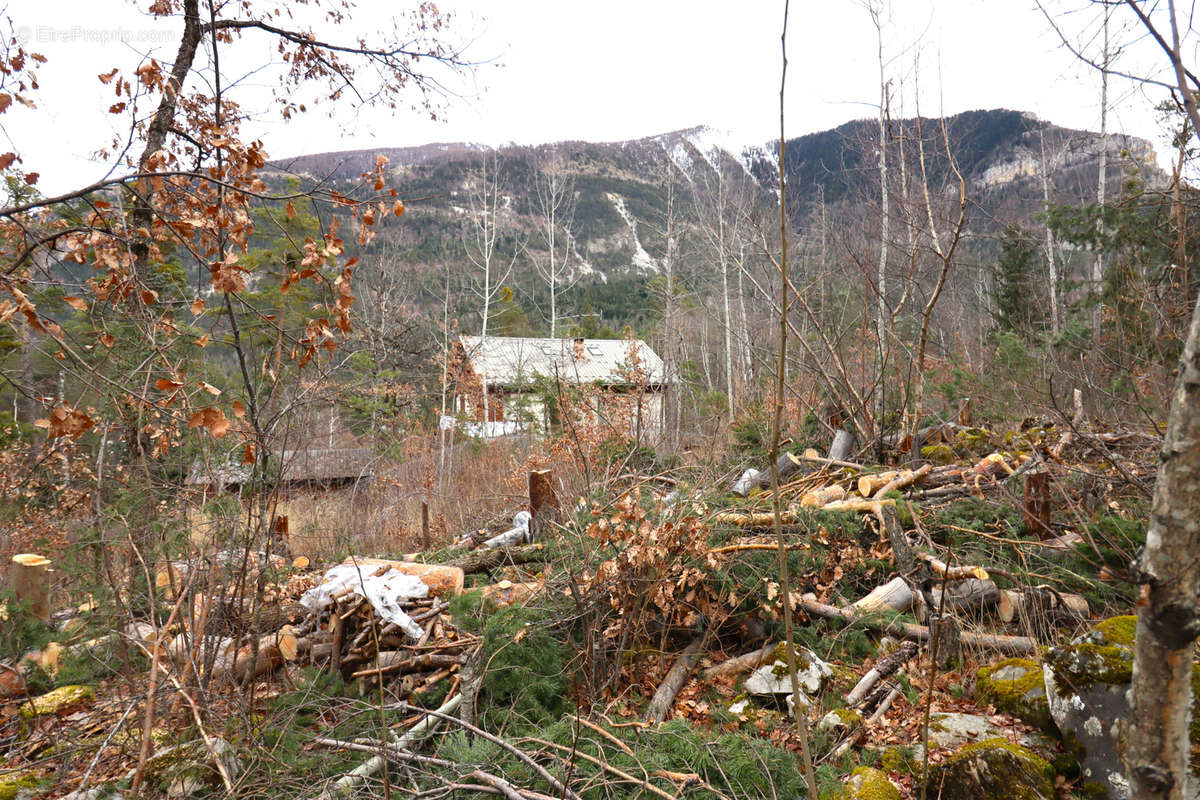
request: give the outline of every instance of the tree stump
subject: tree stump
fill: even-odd
[[[1025,532],[1038,535],[1039,541],[1052,537],[1053,532],[1050,526],[1051,516],[1050,477],[1048,472],[1037,470],[1026,475],[1022,508]]]
[[[957,415],[958,424],[964,427],[970,427],[972,419],[971,408],[972,402],[970,397],[962,397],[959,402]]]
[[[540,541],[552,522],[558,519],[559,505],[551,470],[535,470],[530,472],[528,478],[530,511],[532,518],[530,528],[531,540]]]
[[[929,628],[934,641],[936,641],[936,660],[938,668],[944,670],[953,669],[959,663],[961,656],[961,632],[957,620],[952,616],[948,614],[941,615],[931,614]]]
[[[50,584],[51,560],[36,554],[27,553],[13,556],[10,568],[10,583],[17,603],[28,610],[31,615],[47,623],[50,621],[49,589]]]

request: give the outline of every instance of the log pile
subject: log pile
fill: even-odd
[[[910,469],[894,469],[871,473],[864,465],[842,460],[825,458],[810,450],[801,455],[786,452],[785,459],[793,466],[788,475],[804,474],[778,487],[780,494],[791,501],[783,513],[783,524],[795,524],[800,508],[879,514],[893,501],[885,496],[893,492],[909,492],[913,499],[929,499],[982,493],[1004,479],[1033,466],[1028,456],[1012,457],[999,453],[992,453],[973,464],[936,466],[926,464]],[[773,523],[774,513],[738,509],[719,512],[714,516],[714,523],[764,529]],[[733,488],[733,494],[745,495],[747,484],[744,474]],[[773,494],[768,488],[757,496],[765,499]]]

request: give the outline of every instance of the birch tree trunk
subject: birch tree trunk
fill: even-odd
[[[1107,165],[1108,158],[1107,139],[1108,83],[1110,56],[1109,23],[1111,7],[1105,3],[1103,17],[1103,52],[1100,64],[1101,82],[1100,109],[1101,113],[1100,124],[1101,151],[1099,157],[1097,193],[1097,205],[1102,212],[1106,199]],[[1096,299],[1092,317],[1092,331],[1093,347],[1098,346],[1100,338],[1100,328],[1102,317],[1102,307],[1099,299],[1102,292],[1103,276],[1103,256],[1101,248],[1097,248],[1094,254],[1091,277]],[[1103,217],[1097,219],[1097,232],[1103,234]]]
[[[1048,269],[1049,291],[1049,296],[1051,308],[1051,322],[1052,332],[1056,335],[1060,333],[1061,327],[1061,321],[1059,311],[1058,288],[1059,277],[1055,257],[1053,232],[1047,223],[1045,227],[1045,245]],[[1048,212],[1050,207],[1049,178],[1049,166],[1047,161],[1044,138],[1044,123],[1039,130],[1039,138],[1041,157],[1041,178],[1043,191],[1044,211]]]
[[[1189,762],[1194,643],[1200,629],[1197,613],[1197,593],[1200,588],[1200,299],[1196,300],[1172,399],[1141,567],[1144,579],[1136,632],[1131,698],[1131,733],[1125,766],[1133,800],[1187,800],[1189,796]],[[1131,1],[1129,6],[1167,54],[1194,130],[1200,130],[1200,112],[1193,92],[1194,80],[1183,64],[1181,37],[1173,0],[1168,0],[1169,38],[1160,35],[1142,7]]]
[[[1132,731],[1126,764],[1133,797],[1178,800],[1188,798],[1189,725],[1191,708],[1194,641],[1200,630],[1196,600],[1200,585],[1200,301],[1194,309],[1171,405],[1141,568],[1145,579],[1136,633],[1132,694]]]

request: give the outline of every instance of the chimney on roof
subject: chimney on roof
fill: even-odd
[[[573,352],[575,360],[586,360],[586,352],[583,338],[575,338],[573,341],[574,348]]]

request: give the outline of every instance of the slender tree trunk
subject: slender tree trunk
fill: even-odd
[[[1103,21],[1103,50],[1101,63],[1100,130],[1101,151],[1099,157],[1097,193],[1097,205],[1102,213],[1106,200],[1107,167],[1108,157],[1107,139],[1108,127],[1108,70],[1110,59],[1109,22],[1111,8],[1106,2],[1104,6]],[[1102,248],[1096,248],[1093,259],[1091,276],[1095,301],[1092,317],[1092,331],[1093,347],[1098,346],[1100,339],[1100,329],[1102,317],[1101,297],[1104,273]],[[1103,234],[1103,217],[1097,219],[1097,232]]]
[[[1048,268],[1049,290],[1051,310],[1051,321],[1052,331],[1056,336],[1061,330],[1061,321],[1059,309],[1058,288],[1059,278],[1054,246],[1054,239],[1053,232],[1047,223],[1045,227],[1045,246]],[[1041,157],[1041,179],[1043,191],[1044,211],[1048,212],[1050,208],[1049,173],[1049,165],[1047,159],[1044,138],[1044,123],[1039,130],[1039,138]]]
[[[883,45],[882,24],[877,7],[871,4],[868,8],[877,31],[877,51],[880,86],[878,160],[880,183],[881,223],[880,236],[880,249],[877,276],[877,288],[878,300],[875,332],[878,362],[878,385],[875,427],[880,436],[886,405],[886,383],[884,377],[886,365],[885,331],[888,317],[886,276],[889,253],[891,216],[888,180],[887,138],[887,120],[889,100],[889,84],[886,74]]]
[[[1200,367],[1200,302],[1196,303],[1172,399],[1141,568],[1145,578],[1136,634],[1132,687],[1131,732],[1125,764],[1134,799],[1188,800],[1189,725],[1191,712],[1194,641],[1200,630],[1196,600],[1200,587]]]
[[[728,419],[731,424],[734,418],[734,390],[732,348],[732,332],[733,322],[730,310],[730,293],[728,275],[728,259],[723,249],[719,257],[721,273],[723,298],[724,322],[724,356],[726,384]],[[723,222],[717,223],[723,227]]]

